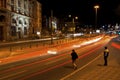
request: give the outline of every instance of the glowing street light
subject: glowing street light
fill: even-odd
[[[100,6],[98,5],[96,5],[94,6],[96,15],[95,18],[95,30],[97,26],[97,10],[98,10]]]

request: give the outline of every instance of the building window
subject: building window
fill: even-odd
[[[21,12],[21,0],[18,0],[18,10],[20,14]]]
[[[14,0],[11,0],[11,10],[14,11]]]
[[[0,22],[4,22],[5,20],[5,16],[1,15],[0,18]]]
[[[24,27],[24,35],[27,35],[27,27]]]
[[[24,3],[24,14],[27,15],[27,0],[25,0]]]
[[[26,11],[27,7],[27,0],[25,0],[24,3],[24,8]]]
[[[16,27],[15,26],[11,26],[11,36],[16,36]]]
[[[14,11],[14,6],[11,6],[11,10]]]
[[[2,7],[6,8],[6,0],[0,0],[0,7]]]
[[[18,5],[19,9],[21,6],[21,2],[20,1],[22,0],[18,0]]]
[[[35,29],[33,28],[32,30],[32,34],[34,34],[35,33]]]
[[[15,23],[16,25],[16,20],[14,19],[12,19],[12,23]]]
[[[6,0],[4,0],[4,6],[6,9]]]
[[[23,21],[19,20],[19,24],[22,24],[22,22]]]
[[[27,25],[27,22],[25,20],[24,24]]]
[[[22,30],[20,29],[22,28],[18,28],[18,31]]]
[[[3,40],[3,26],[0,26],[0,40]]]

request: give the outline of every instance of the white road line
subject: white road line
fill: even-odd
[[[90,64],[96,60],[101,56],[102,56],[102,54],[98,56],[94,59],[85,65],[78,69],[66,76],[60,79],[60,80],[64,80],[73,75],[79,71],[83,69]]]
[[[10,74],[6,76],[0,78],[0,80],[3,80],[10,77],[15,76],[19,74],[24,73],[26,70],[23,71],[14,73],[15,74]]]

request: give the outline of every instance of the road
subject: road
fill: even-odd
[[[1,65],[0,66],[0,80],[59,80],[63,78],[67,75],[74,72],[75,71],[72,66],[70,52],[71,54],[71,49],[70,49],[63,47],[62,46],[62,50],[58,50],[56,54],[51,54],[28,59],[15,62],[7,64]],[[112,53],[117,53],[119,50],[117,46],[114,44],[120,44],[120,43],[117,38],[112,39],[111,37],[104,37],[104,38],[97,42],[82,46],[80,46],[76,48],[74,48],[77,53],[78,53],[79,57],[79,59],[77,61],[78,69],[84,66],[88,63],[94,59],[98,56],[101,55],[104,49],[104,46],[108,46],[108,47]],[[116,54],[118,55],[113,55],[117,57],[118,61],[120,61],[120,57],[119,59],[120,54]]]

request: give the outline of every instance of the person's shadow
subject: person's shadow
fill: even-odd
[[[105,66],[102,64],[97,64],[97,66]]]
[[[73,69],[73,66],[64,66],[64,68]]]

